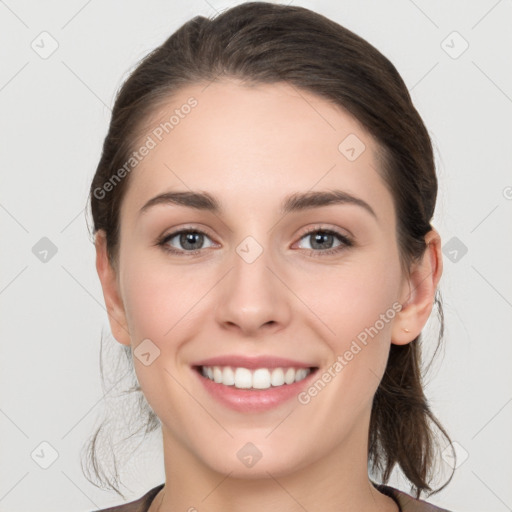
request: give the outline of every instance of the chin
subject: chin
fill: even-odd
[[[225,450],[220,453],[210,453],[205,457],[200,460],[214,471],[223,474],[230,474],[230,478],[251,479],[266,479],[271,476],[275,477],[284,476],[294,471],[298,470],[307,465],[307,461],[304,458],[304,451],[303,447],[298,450],[302,453],[295,453],[284,454],[280,451],[278,446],[267,445],[266,448],[259,449],[249,441],[245,443],[240,443],[242,448],[237,448],[234,455],[230,455],[231,450]],[[300,445],[295,443],[296,451]]]

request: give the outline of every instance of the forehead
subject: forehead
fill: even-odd
[[[145,144],[152,147],[131,172],[130,183],[123,204],[124,214],[130,216],[154,195],[171,190],[202,190],[224,199],[227,204],[261,207],[263,200],[267,207],[272,201],[298,191],[340,189],[361,197],[381,211],[383,217],[393,213],[392,199],[377,170],[381,164],[377,157],[379,146],[358,121],[343,109],[316,95],[286,83],[246,85],[234,80],[225,80],[220,82],[196,84],[185,87],[158,107],[148,121],[135,149]]]

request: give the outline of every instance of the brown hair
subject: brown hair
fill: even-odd
[[[118,253],[120,207],[130,176],[118,181],[108,194],[98,193],[125,163],[155,110],[184,86],[225,78],[235,78],[252,84],[286,82],[298,88],[315,94],[348,111],[369,131],[381,149],[379,171],[394,200],[401,265],[404,273],[408,273],[412,263],[422,257],[426,248],[424,237],[432,228],[430,224],[436,203],[437,183],[431,140],[402,79],[392,63],[368,42],[326,17],[302,7],[259,2],[249,2],[231,8],[210,19],[198,16],[185,23],[161,45],[144,58],[122,86],[117,96],[102,153],[90,190],[90,201],[95,230],[106,231],[109,258],[115,269]],[[410,481],[417,498],[424,491],[432,491],[430,484],[434,473],[435,449],[441,445],[434,437],[434,426],[450,445],[450,438],[430,409],[422,384],[420,334],[413,342],[402,346],[392,344],[385,373],[374,397],[370,421],[368,461],[371,469],[381,473],[383,483],[387,482],[396,464]],[[101,468],[96,454],[101,425],[89,442],[88,459],[97,478],[122,495],[117,487],[117,471],[111,479]],[[160,421],[144,400],[139,385],[128,390],[137,392],[146,420],[141,430],[147,433],[156,429]],[[435,301],[441,326],[435,356],[443,337],[444,322],[441,297],[437,289]],[[124,347],[127,358],[131,362],[130,347]],[[444,488],[453,477],[453,472],[448,481],[431,494]]]

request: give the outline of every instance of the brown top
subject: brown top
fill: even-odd
[[[375,488],[382,493],[390,497],[397,503],[400,512],[451,512],[445,509],[437,507],[423,500],[416,499],[404,492],[389,486],[382,484],[377,484],[372,482]],[[164,482],[158,486],[153,488],[140,498],[129,503],[105,509],[98,510],[92,512],[147,512],[153,500],[161,489],[164,487]]]

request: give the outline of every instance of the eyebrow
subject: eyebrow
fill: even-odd
[[[371,206],[365,201],[342,190],[328,190],[324,191],[312,191],[304,193],[297,192],[286,197],[281,206],[281,214],[285,214],[309,209],[322,207],[335,204],[339,205],[344,204],[349,204],[361,207],[377,219],[377,215]],[[207,211],[217,214],[221,214],[223,210],[219,201],[213,196],[206,192],[182,191],[173,191],[160,194],[147,201],[139,211],[139,215],[143,214],[156,205],[177,205],[200,210]]]

